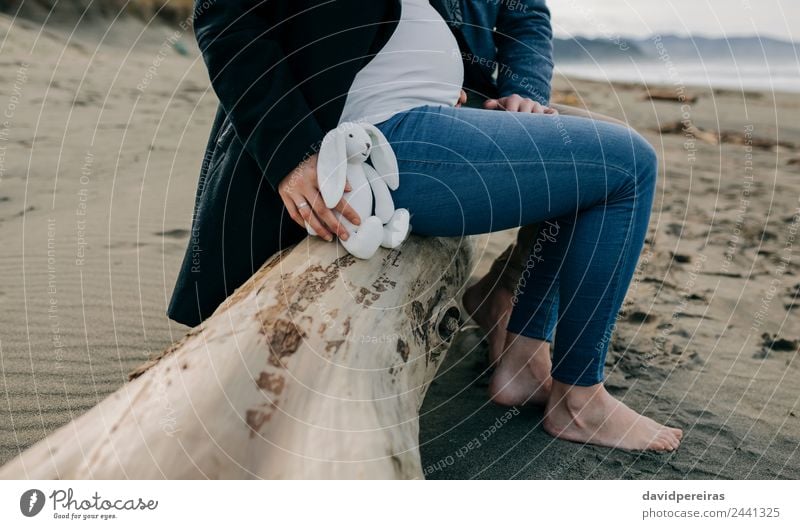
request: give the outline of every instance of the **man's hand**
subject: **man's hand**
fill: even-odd
[[[515,94],[508,96],[497,99],[489,99],[485,101],[483,107],[489,110],[504,110],[514,112],[548,114],[557,115],[558,111],[550,107],[543,105],[536,101],[526,97]]]
[[[349,236],[346,227],[340,223],[332,211],[338,211],[354,225],[360,224],[360,218],[353,208],[342,198],[333,210],[327,208],[318,188],[317,175],[317,155],[315,154],[302,162],[279,183],[278,191],[292,219],[304,228],[306,221],[319,236],[331,242],[334,233],[343,240],[347,240]],[[346,193],[352,189],[348,182],[345,188]]]

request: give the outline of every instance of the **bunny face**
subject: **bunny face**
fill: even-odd
[[[372,149],[372,140],[365,130],[359,126],[348,127],[344,132],[346,154],[348,162],[353,163],[364,163],[368,158]]]
[[[390,144],[378,128],[368,123],[345,122],[326,134],[321,145],[317,162],[318,185],[325,204],[328,208],[333,209],[342,197],[346,186],[348,165],[360,165],[371,159],[372,165],[390,189],[395,190],[399,184],[399,175],[397,161]]]

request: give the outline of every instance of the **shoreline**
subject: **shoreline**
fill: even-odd
[[[719,83],[712,85],[680,80],[679,82],[671,82],[667,80],[653,80],[645,79],[635,80],[620,78],[610,78],[604,79],[592,75],[583,76],[579,74],[559,71],[564,67],[560,67],[556,64],[556,75],[565,78],[569,78],[576,82],[588,82],[609,85],[616,85],[620,86],[627,85],[646,86],[651,88],[672,89],[677,87],[696,92],[707,91],[718,93],[735,93],[747,95],[756,95],[762,98],[764,94],[774,94],[780,96],[797,96],[800,92],[800,78],[785,79],[785,84],[792,82],[797,83],[797,87],[793,90],[782,87],[774,88],[763,86],[738,86]],[[567,70],[571,70],[573,66],[577,67],[580,65],[568,65]],[[601,68],[611,66],[606,64],[600,64]]]

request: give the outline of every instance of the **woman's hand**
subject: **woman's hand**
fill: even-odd
[[[328,241],[332,240],[334,233],[342,240],[346,240],[350,237],[345,226],[340,223],[333,211],[338,211],[348,220],[355,225],[360,224],[361,220],[356,212],[343,198],[333,210],[327,208],[318,188],[316,165],[318,156],[315,154],[302,162],[279,183],[278,191],[292,219],[305,229],[306,222],[321,237]],[[348,182],[345,188],[346,192],[352,190]]]
[[[515,94],[508,96],[497,99],[489,99],[484,102],[484,108],[490,110],[504,110],[512,112],[550,114],[554,115],[559,113],[553,108],[543,105],[536,101],[526,97]]]
[[[456,102],[455,107],[458,108],[460,107],[467,102],[467,93],[462,89],[461,89],[458,101]]]

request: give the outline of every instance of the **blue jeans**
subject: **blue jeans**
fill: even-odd
[[[540,222],[540,235],[531,248],[507,329],[513,333],[553,342],[553,379],[569,384],[587,386],[602,382],[605,358],[617,317],[643,245],[654,195],[658,165],[656,153],[645,139],[628,127],[579,117],[516,113],[468,108],[425,106],[402,112],[378,125],[397,155],[400,172],[400,188],[392,193],[396,207],[409,209],[414,234],[455,237],[503,230]]]

